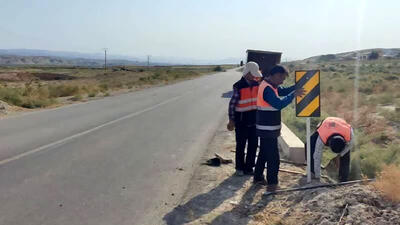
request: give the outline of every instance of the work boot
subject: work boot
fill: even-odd
[[[236,170],[236,173],[235,171],[234,176],[244,176],[244,172],[241,170]]]
[[[266,186],[267,184],[266,180],[262,178],[263,179],[254,179],[253,182],[255,185],[261,185]]]
[[[254,173],[253,169],[249,170],[245,170],[243,171],[244,173],[244,175],[249,175],[253,176],[254,174]]]
[[[278,184],[268,184],[267,187],[267,192],[274,192],[279,189],[279,188]]]

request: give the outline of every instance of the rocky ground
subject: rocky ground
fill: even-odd
[[[383,199],[371,185],[365,184],[359,184],[334,188],[323,188],[294,192],[290,192],[274,195],[266,195],[266,186],[252,185],[252,176],[234,176],[234,164],[227,164],[219,167],[212,167],[205,165],[200,165],[197,169],[185,195],[180,204],[164,217],[165,223],[169,225],[192,224],[207,224],[220,225],[235,224],[239,225],[252,224],[351,224],[400,224],[400,204],[392,203]],[[225,158],[234,159],[234,132],[225,131],[225,123],[220,129],[209,146],[209,150],[204,157],[203,161],[213,157],[216,152]],[[289,173],[281,171],[279,177],[281,189],[302,186],[306,185],[305,178],[302,174]],[[293,171],[304,172],[305,168],[281,162],[281,169]],[[327,178],[320,181],[324,183],[330,182]]]

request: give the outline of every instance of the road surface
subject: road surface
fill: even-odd
[[[241,74],[233,69],[227,72],[209,75],[167,86],[152,88],[145,90],[44,111],[29,113],[0,120],[0,225],[61,225],[90,224],[96,225],[155,224],[161,223],[163,214],[169,212],[183,193],[195,167],[218,126],[222,122],[227,111],[229,98],[223,97],[223,93],[229,92],[234,82],[240,78]]]

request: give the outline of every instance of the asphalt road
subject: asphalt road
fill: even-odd
[[[169,85],[54,109],[25,114],[0,120],[0,225],[60,225],[91,224],[95,225],[156,224],[161,223],[163,215],[170,211],[183,193],[195,167],[227,111],[229,98],[223,97],[223,93],[230,92],[233,83],[241,77],[240,72],[230,71]]]

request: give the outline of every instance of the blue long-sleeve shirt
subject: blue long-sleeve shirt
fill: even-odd
[[[283,109],[284,108],[291,103],[294,98],[295,85],[286,88],[282,87],[278,87],[278,95],[280,96],[284,96],[281,98],[276,96],[276,95],[271,87],[267,86],[264,90],[263,96],[265,101],[266,101],[273,107],[279,110]]]

